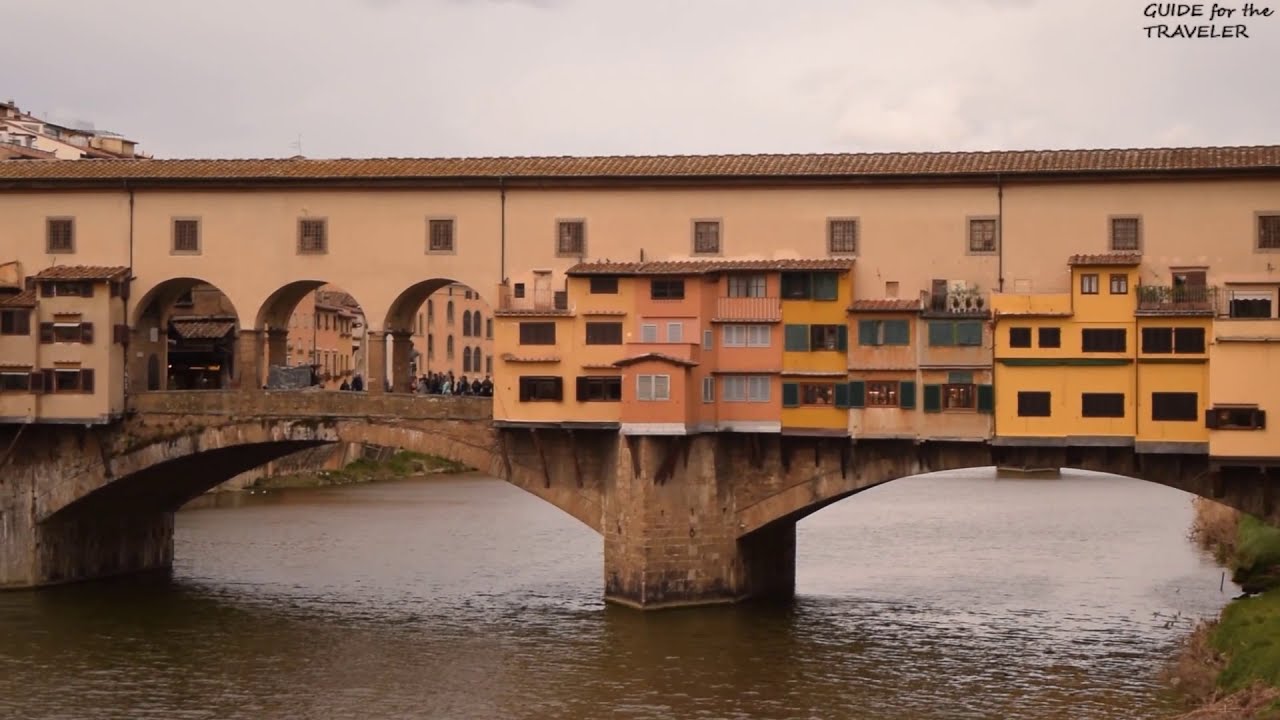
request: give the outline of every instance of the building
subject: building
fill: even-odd
[[[136,142],[113,133],[85,128],[77,128],[51,123],[21,111],[13,100],[0,103],[0,160],[19,159],[78,159],[143,158],[150,157],[136,150]]]
[[[287,366],[314,366],[322,388],[338,390],[343,382],[350,383],[356,374],[361,374],[361,356],[355,332],[364,325],[363,314],[353,297],[331,285],[324,285],[304,295],[289,317],[287,339]]]
[[[482,298],[479,292],[459,283],[451,283],[434,291],[417,311],[413,331],[413,353],[411,359],[411,372],[416,378],[429,373],[452,373],[456,377],[466,376],[470,378],[492,376],[494,372],[493,342],[494,338],[493,308]]]

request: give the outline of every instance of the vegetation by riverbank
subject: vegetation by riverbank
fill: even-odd
[[[254,489],[274,489],[330,486],[363,483],[409,477],[465,472],[471,469],[463,465],[440,457],[404,451],[399,451],[383,462],[360,458],[338,470],[320,470],[312,472],[289,474],[262,478],[249,486]]]
[[[1197,499],[1192,537],[1232,571],[1232,578],[1251,596],[1236,599],[1225,608],[1219,620],[1201,624],[1187,640],[1168,674],[1172,686],[1191,705],[1200,706],[1178,720],[1280,720],[1280,530],[1211,501]]]

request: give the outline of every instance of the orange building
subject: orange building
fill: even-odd
[[[326,284],[303,297],[294,310],[288,323],[287,357],[289,366],[314,365],[325,389],[338,389],[344,381],[349,383],[361,369],[353,336],[355,330],[363,325],[363,315],[358,305],[350,295]]]
[[[455,377],[493,376],[493,352],[494,324],[492,307],[476,291],[462,284],[452,283],[433,292],[418,311],[414,328],[411,370],[415,377],[430,373],[453,373]]]

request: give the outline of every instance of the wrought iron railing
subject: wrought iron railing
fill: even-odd
[[[1214,314],[1218,308],[1218,290],[1217,286],[1193,285],[1141,285],[1137,287],[1138,312],[1176,313],[1180,312]]]

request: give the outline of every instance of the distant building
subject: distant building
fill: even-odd
[[[354,337],[356,330],[362,330],[364,323],[363,313],[354,298],[330,285],[324,285],[302,298],[289,320],[287,356],[289,366],[313,365],[325,389],[338,389],[344,380],[350,382],[360,366],[359,344]]]
[[[476,291],[464,285],[455,283],[436,290],[417,314],[411,357],[411,366],[414,376],[420,376],[429,373],[454,373],[455,377],[493,376],[493,312],[491,306]]]
[[[145,159],[151,157],[138,151],[135,142],[114,133],[54,124],[21,111],[13,100],[0,103],[0,160],[126,158]]]

